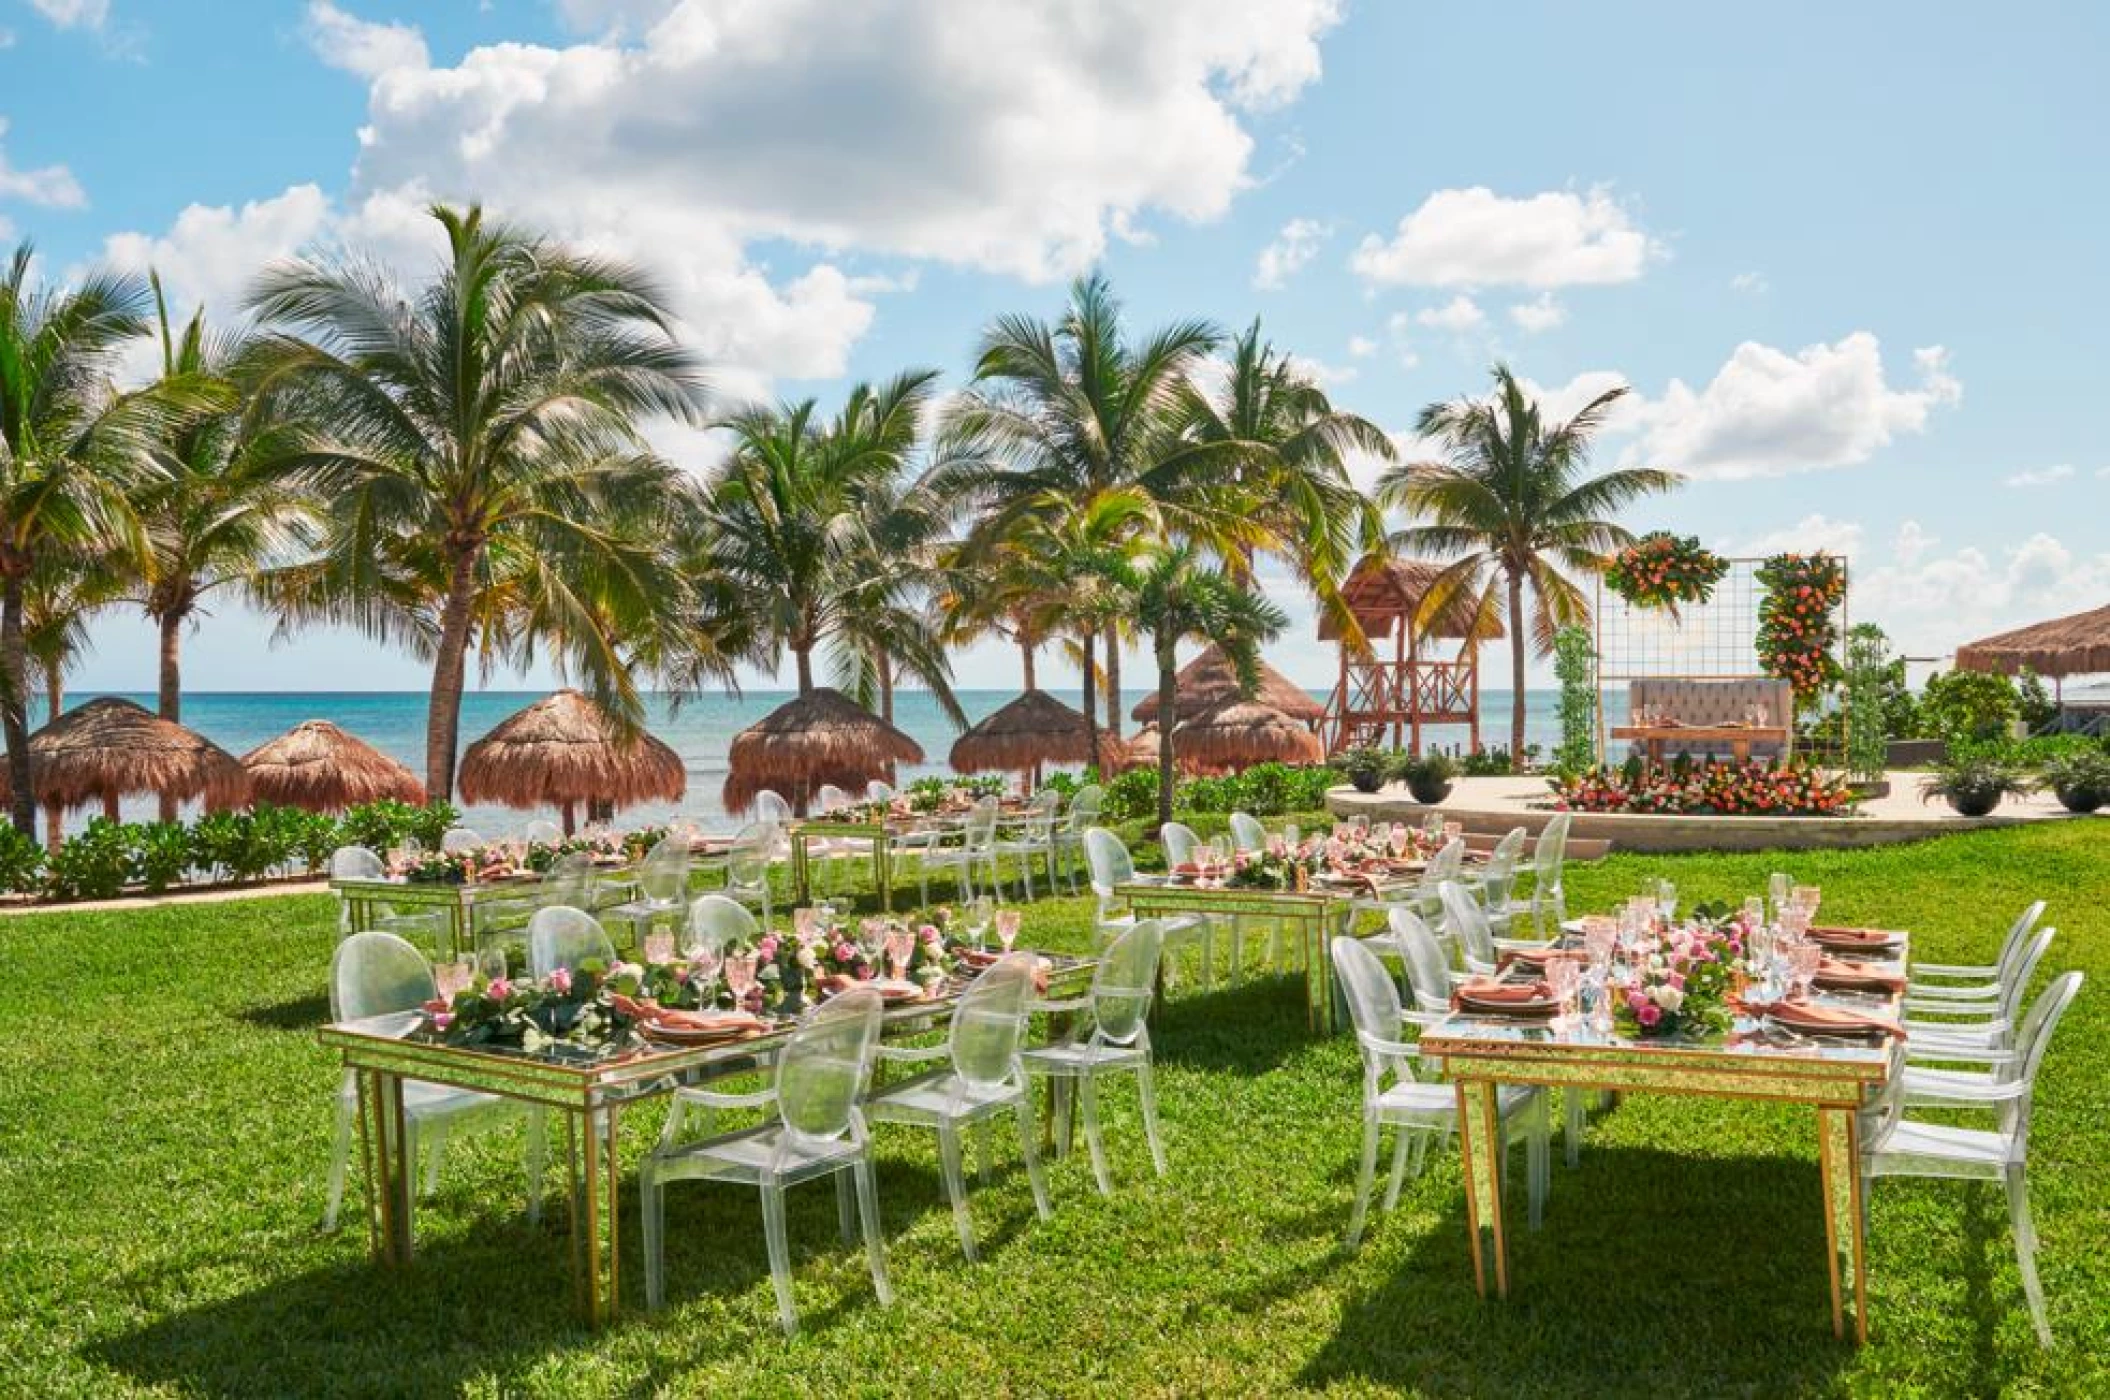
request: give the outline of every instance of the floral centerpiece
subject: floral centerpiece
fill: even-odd
[[[854,929],[844,921],[832,919],[788,932],[766,932],[753,942],[727,947],[725,956],[756,958],[755,987],[745,995],[745,1009],[794,1014],[803,1006],[860,983],[879,980],[899,965],[903,979],[919,984],[929,996],[960,972],[960,943],[948,933],[954,919],[950,910],[940,906],[919,924],[895,918],[863,919]]]
[[[1840,679],[1841,666],[1835,653],[1840,640],[1836,614],[1845,597],[1846,577],[1844,562],[1832,556],[1783,554],[1766,559],[1756,574],[1764,589],[1756,648],[1761,669],[1768,675],[1790,682],[1798,708],[1807,706]]]
[[[616,998],[637,998],[656,985],[669,994],[678,996],[678,982],[670,968],[658,975],[635,963],[606,964],[591,958],[573,969],[559,968],[542,979],[480,978],[449,1001],[428,1003],[426,1010],[431,1029],[450,1045],[516,1045],[533,1052],[557,1043],[599,1049],[628,1037],[634,1019],[618,1005]]]
[[[1583,812],[1741,816],[1837,816],[1851,813],[1857,796],[1845,778],[1819,769],[1805,761],[1690,764],[1681,760],[1666,767],[1648,767],[1635,758],[1619,769],[1602,767],[1578,774],[1557,775],[1549,779],[1556,809]]]
[[[1604,573],[1605,586],[1637,608],[1667,609],[1674,614],[1680,604],[1705,603],[1730,567],[1728,561],[1703,547],[1697,538],[1656,531],[1644,535],[1613,556]]]
[[[1737,919],[1703,907],[1690,922],[1673,927],[1658,927],[1628,963],[1629,980],[1614,1000],[1614,1017],[1623,1034],[1647,1038],[1677,1035],[1690,1038],[1725,1033],[1733,1022],[1732,998],[1739,994],[1751,971],[1745,953],[1745,929]]]

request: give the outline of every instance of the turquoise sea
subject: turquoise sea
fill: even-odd
[[[328,719],[393,756],[422,776],[427,696],[421,692],[193,692],[184,695],[183,721],[237,756],[307,719]],[[621,820],[642,823],[681,813],[716,828],[730,823],[719,799],[730,738],[790,697],[790,692],[755,690],[734,696],[712,693],[655,705],[650,730],[684,756],[688,772],[688,793],[681,804],[627,809]],[[927,692],[905,691],[896,696],[896,722],[926,750],[927,764],[901,776],[951,772],[945,758],[956,733]],[[543,692],[481,691],[464,696],[461,730],[463,747]],[[1557,740],[1556,691],[1527,691],[1529,740],[1551,747]],[[1509,720],[1509,692],[1487,691],[1482,696],[1483,738],[1490,743],[1505,742]],[[533,815],[500,808],[469,808],[465,821],[492,836],[513,832]],[[1016,692],[1001,690],[958,691],[960,701],[971,722],[1007,702]],[[1467,731],[1459,727],[1429,731],[1433,742],[1445,747],[1463,746]],[[125,804],[127,818],[151,819],[154,803],[146,798]],[[1144,696],[1133,689],[1124,696],[1123,714]],[[125,695],[151,709],[156,701],[151,694]],[[68,697],[69,706],[93,697],[94,691]],[[1065,693],[1062,698],[1074,705],[1079,697]],[[42,722],[34,706],[31,723]]]

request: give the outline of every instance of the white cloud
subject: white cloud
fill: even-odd
[[[0,50],[5,50],[14,47],[17,41],[17,36],[13,30],[0,26]]]
[[[1899,565],[1908,567],[1915,564],[1940,542],[1938,538],[1929,534],[1917,520],[1907,519],[1900,524],[1892,549]]]
[[[422,33],[415,25],[365,21],[326,0],[310,0],[302,32],[310,48],[327,65],[372,80],[396,69],[422,70],[429,66],[429,54]]]
[[[1354,358],[1367,358],[1375,354],[1380,347],[1375,339],[1361,335],[1350,336],[1347,346],[1348,353]],[[2110,469],[2106,469],[2106,473],[2110,473]]]
[[[1260,290],[1280,290],[1288,279],[1312,260],[1331,233],[1330,225],[1306,218],[1296,218],[1285,224],[1279,234],[1259,255],[1252,284]]]
[[[1530,302],[1517,303],[1509,308],[1509,316],[1516,325],[1527,333],[1536,334],[1559,326],[1566,321],[1566,311],[1549,290]]]
[[[2060,464],[2038,469],[2025,469],[2010,474],[2004,480],[2004,484],[2013,488],[2023,488],[2053,485],[2072,479],[2076,474],[2076,468],[2067,464]]]
[[[117,234],[105,241],[104,259],[115,267],[137,271],[158,270],[174,302],[185,307],[204,305],[213,319],[231,318],[252,279],[268,263],[291,256],[326,234],[332,224],[329,200],[316,185],[293,186],[273,199],[251,202],[240,207],[192,205],[182,210],[166,233],[152,237],[136,233]]]
[[[1485,315],[1469,296],[1460,294],[1443,306],[1425,309],[1417,313],[1414,319],[1418,325],[1459,334],[1484,324]]]
[[[1386,329],[1388,339],[1402,368],[1412,369],[1419,365],[1419,357],[1412,340],[1414,319],[1407,311],[1396,311],[1387,318]]]
[[[1935,554],[1915,521],[1901,525],[1894,560],[1852,575],[1850,605],[1855,617],[1876,621],[1908,654],[1945,655],[1964,642],[2008,628],[2076,611],[2110,594],[2110,553],[2081,554],[2051,535],[2039,532],[2008,549],[1991,552],[1973,545],[1948,554]]]
[[[1650,261],[1666,255],[1665,246],[1635,225],[1626,208],[1601,187],[1584,192],[1549,192],[1517,199],[1500,196],[1485,187],[1439,190],[1401,220],[1391,240],[1367,235],[1351,258],[1352,269],[1370,285],[1471,286],[1516,285],[1545,288],[1627,282],[1639,278]]]
[[[4,144],[9,127],[8,119],[0,117],[0,199],[12,199],[43,207],[75,209],[86,207],[87,198],[82,186],[67,167],[61,164],[32,169],[17,169],[9,162]]]
[[[1762,295],[1770,289],[1767,279],[1758,271],[1746,271],[1734,275],[1729,282],[1732,290],[1753,295]]]
[[[1310,357],[1292,354],[1288,358],[1291,366],[1324,388],[1335,388],[1353,381],[1360,375],[1359,367],[1352,365],[1333,365]]]
[[[65,29],[80,28],[100,31],[107,23],[110,16],[109,0],[29,0],[32,7],[58,28]]]
[[[1834,519],[1818,512],[1805,516],[1793,525],[1733,540],[1724,551],[1730,555],[1744,557],[1766,557],[1781,553],[1829,553],[1852,558],[1862,553],[1866,539],[1866,529],[1859,523]]]

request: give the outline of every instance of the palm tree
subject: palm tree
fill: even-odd
[[[1400,506],[1432,523],[1404,528],[1390,538],[1394,549],[1455,559],[1431,583],[1420,605],[1423,617],[1438,615],[1462,596],[1471,599],[1477,618],[1507,618],[1512,652],[1512,756],[1524,753],[1526,651],[1524,594],[1527,583],[1533,595],[1532,642],[1543,656],[1561,626],[1586,623],[1589,609],[1580,587],[1561,570],[1597,571],[1607,554],[1631,542],[1631,534],[1607,517],[1638,498],[1674,488],[1683,478],[1673,471],[1628,467],[1584,477],[1592,436],[1627,389],[1624,385],[1598,395],[1565,422],[1549,424],[1506,365],[1495,365],[1493,397],[1431,404],[1418,417],[1418,434],[1441,445],[1443,459],[1390,468],[1378,482],[1380,505]]]
[[[857,547],[844,562],[846,576],[841,619],[842,645],[837,647],[835,668],[838,687],[892,724],[896,680],[903,672],[923,681],[949,719],[962,726],[966,721],[951,687],[951,671],[941,623],[932,605],[938,580],[940,550],[949,532],[955,508],[947,491],[948,471],[942,462],[912,476],[904,473],[882,481],[863,493],[863,519]]]
[[[43,557],[25,581],[23,624],[25,656],[42,679],[46,722],[57,717],[64,707],[66,677],[93,646],[90,624],[98,613],[120,600],[127,571],[108,554],[50,555]]]
[[[1152,638],[1159,702],[1158,767],[1159,771],[1158,824],[1169,822],[1173,814],[1177,648],[1181,642],[1196,641],[1219,645],[1234,665],[1243,690],[1249,695],[1258,682],[1259,644],[1278,636],[1288,618],[1277,605],[1240,585],[1226,570],[1205,567],[1190,545],[1161,550],[1146,558],[1135,578],[1135,619]]]
[[[171,418],[224,404],[224,396],[206,385],[171,380],[139,392],[118,393],[110,379],[129,344],[147,329],[148,285],[134,276],[95,272],[64,291],[34,281],[32,247],[24,242],[0,274],[0,728],[7,742],[13,825],[34,836],[36,812],[29,774],[25,610],[30,577],[49,561],[111,550],[136,551],[141,541],[125,495],[156,473],[151,448]]]
[[[627,718],[642,712],[638,672],[648,658],[672,667],[688,639],[712,655],[676,548],[699,501],[687,478],[646,449],[637,424],[653,414],[694,421],[703,389],[694,359],[675,340],[664,293],[638,270],[485,220],[480,208],[433,207],[448,247],[438,275],[413,294],[359,261],[295,261],[266,271],[248,302],[271,334],[250,358],[249,378],[259,422],[282,437],[271,454],[279,466],[311,472],[323,485],[323,547],[317,558],[267,575],[260,590],[289,628],[313,620],[355,626],[380,640],[404,642],[433,665],[427,728],[427,788],[436,801],[452,793],[467,657],[476,645],[487,671],[500,660],[523,665],[542,643]]]
[[[216,590],[246,583],[274,562],[285,562],[304,541],[311,510],[295,477],[268,469],[268,452],[251,452],[242,413],[231,407],[175,420],[154,453],[160,471],[144,483],[135,503],[147,546],[137,562],[137,601],[159,632],[158,714],[174,722],[181,719],[181,640],[184,629]],[[165,382],[224,383],[243,348],[241,341],[208,336],[201,309],[176,337],[158,275],[151,284]],[[173,818],[174,802],[163,802],[164,819]]]

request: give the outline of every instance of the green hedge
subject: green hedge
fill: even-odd
[[[1174,814],[1183,820],[1194,815],[1246,812],[1259,818],[1322,808],[1326,791],[1344,781],[1341,772],[1328,765],[1295,766],[1278,763],[1262,763],[1230,776],[1185,778],[1175,784]],[[1159,778],[1155,769],[1135,769],[1108,781],[1101,815],[1110,825],[1156,815]]]

